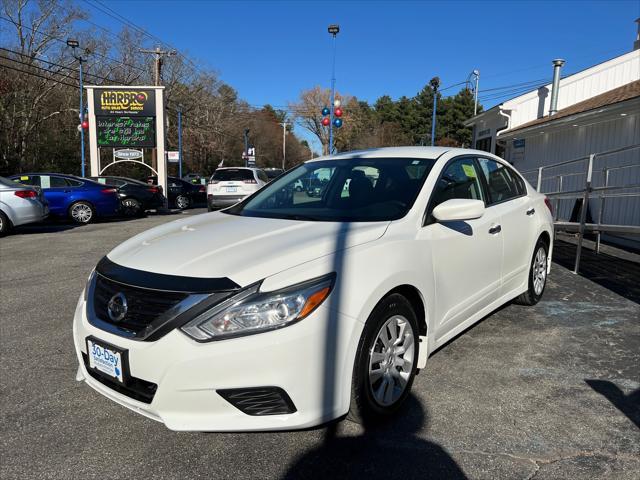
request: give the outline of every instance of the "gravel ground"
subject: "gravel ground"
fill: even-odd
[[[577,479],[640,479],[640,308],[635,294],[625,295],[624,286],[610,289],[555,264],[543,300],[536,307],[505,306],[435,353],[415,381],[412,395],[402,414],[387,425],[369,429],[344,421],[305,431],[249,434],[175,433],[100,396],[84,384],[75,382],[76,363],[71,334],[72,313],[87,276],[98,260],[119,242],[145,229],[181,216],[173,215],[91,225],[77,228],[61,225],[24,227],[12,236],[0,240],[0,376],[1,380],[0,475],[1,479],[50,478],[54,479],[193,478],[369,478]],[[639,265],[629,261],[624,266],[631,281],[640,279]],[[204,210],[190,210],[187,215],[199,214]]]

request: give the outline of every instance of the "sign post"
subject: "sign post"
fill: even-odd
[[[158,184],[167,196],[167,165],[165,153],[164,110],[163,94],[164,86],[86,86],[89,111],[90,162],[91,176],[99,176],[107,168],[116,163],[129,161],[143,164],[152,170],[158,177]],[[157,171],[138,157],[144,159],[143,155],[138,156],[131,153],[125,154],[114,153],[114,161],[101,169],[100,148],[124,148],[131,152],[135,149],[153,148],[157,148],[157,158],[162,160],[158,161]]]

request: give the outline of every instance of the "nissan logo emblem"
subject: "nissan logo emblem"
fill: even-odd
[[[125,316],[127,312],[128,308],[127,299],[123,293],[120,292],[113,295],[109,301],[107,306],[107,310],[109,317],[112,321],[117,322],[121,321]]]

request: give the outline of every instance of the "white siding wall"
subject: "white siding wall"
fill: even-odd
[[[562,79],[561,78],[558,99],[558,111],[562,109],[613,89],[640,79],[640,49],[631,52]],[[525,123],[547,115],[550,107],[551,83],[536,91],[530,92],[505,102],[503,106],[503,110],[512,110],[510,128],[515,128]],[[553,74],[550,61],[549,75]]]

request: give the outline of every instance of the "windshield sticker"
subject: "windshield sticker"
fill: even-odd
[[[42,175],[41,177],[40,175],[41,187],[46,189],[49,188],[50,188],[50,176]]]
[[[23,181],[29,180],[29,177],[27,176],[22,176],[21,175],[20,180]]]

